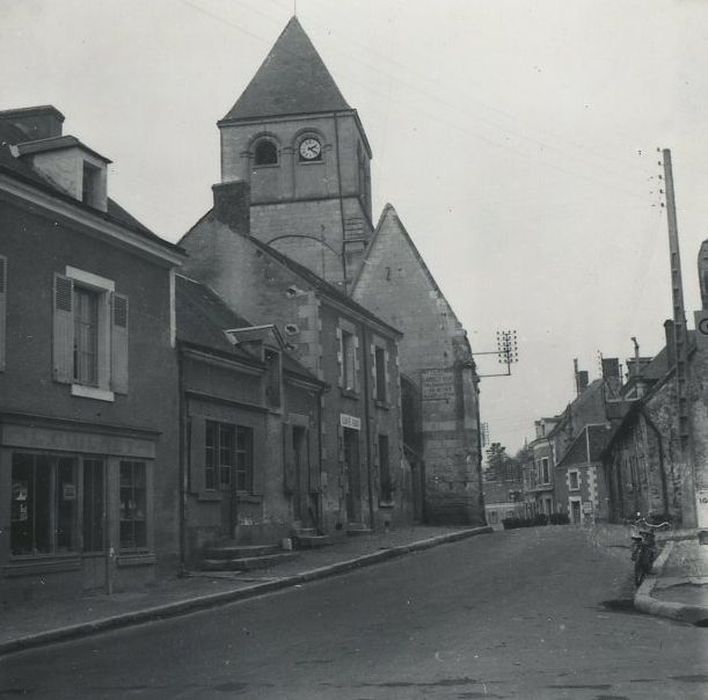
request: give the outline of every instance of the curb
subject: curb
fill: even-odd
[[[195,597],[159,606],[152,607],[29,635],[5,642],[0,642],[0,656],[28,649],[117,629],[187,614],[255,597],[304,583],[334,576],[356,569],[372,565],[408,554],[479,535],[494,532],[490,526],[462,530],[394,547],[279,579],[249,586],[235,590]]]
[[[651,595],[657,583],[674,545],[674,541],[667,541],[661,553],[656,559],[653,567],[656,573],[650,577],[646,578],[637,591],[634,598],[634,606],[637,610],[649,614],[694,624],[700,621],[708,619],[708,607],[684,604],[658,600]]]

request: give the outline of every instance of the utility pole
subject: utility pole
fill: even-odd
[[[695,504],[693,460],[690,451],[690,427],[688,389],[688,337],[686,324],[676,210],[671,157],[670,149],[663,149],[662,153],[665,183],[666,205],[669,241],[673,313],[673,333],[676,361],[677,403],[679,431],[683,469],[690,479],[683,479],[685,494],[683,507],[684,519],[695,525],[696,516]]]

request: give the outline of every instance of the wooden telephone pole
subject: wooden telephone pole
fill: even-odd
[[[688,336],[685,315],[681,266],[672,167],[670,149],[662,149],[665,183],[666,203],[670,256],[673,314],[673,334],[675,350],[678,422],[681,453],[683,492],[682,506],[684,525],[695,526],[697,513],[695,509],[694,470],[690,440],[691,436],[689,399]]]

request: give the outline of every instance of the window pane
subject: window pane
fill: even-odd
[[[74,291],[74,380],[78,383],[94,386],[98,386],[98,293],[75,286]]]
[[[34,470],[33,459],[31,455],[14,453],[13,457],[12,472],[11,529],[11,550],[14,555],[31,553],[33,549],[34,487]]]
[[[76,547],[76,521],[77,513],[76,509],[77,497],[76,470],[75,460],[70,458],[60,458],[57,464],[56,491],[56,551],[73,551]]]
[[[35,490],[33,507],[34,533],[34,549],[36,553],[49,554],[52,550],[51,525],[52,485],[51,461],[47,456],[38,455],[33,458],[35,463],[34,472],[34,478]]]
[[[205,489],[212,490],[216,489],[216,442],[217,424],[208,420],[206,423],[205,442]]]
[[[146,467],[144,462],[121,461],[120,466],[120,549],[125,550],[143,549],[147,547],[147,533],[146,526],[147,514],[146,491]]]
[[[104,532],[103,528],[104,518],[104,474],[102,460],[84,460],[83,467],[83,547],[84,551],[104,551]]]
[[[376,398],[380,401],[386,401],[386,378],[385,355],[385,349],[376,347],[375,352],[376,376]]]
[[[253,429],[242,426],[238,426],[236,436],[237,447],[236,448],[236,489],[242,491],[252,491],[253,481]]]

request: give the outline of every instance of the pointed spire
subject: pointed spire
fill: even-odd
[[[222,121],[258,118],[276,116],[350,110],[349,106],[339,90],[332,77],[297,18],[293,15],[253,78],[235,104]]]

